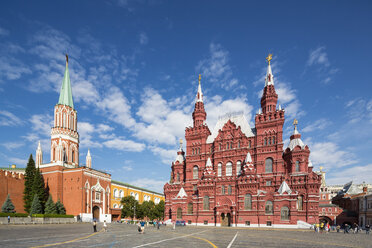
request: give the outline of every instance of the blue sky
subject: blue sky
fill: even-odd
[[[65,52],[69,54],[69,66],[75,107],[78,112],[78,130],[80,134],[80,162],[85,163],[86,149],[91,148],[92,167],[112,173],[112,178],[155,190],[161,191],[164,183],[169,180],[171,161],[175,159],[179,138],[183,138],[185,126],[190,125],[197,86],[198,73],[202,73],[202,85],[208,125],[212,130],[219,116],[231,111],[243,111],[253,128],[255,114],[258,109],[267,64],[264,57],[273,52],[272,67],[280,103],[286,109],[285,142],[287,146],[294,118],[298,118],[303,140],[310,148],[312,160],[316,170],[323,165],[326,171],[328,183],[345,183],[350,180],[372,182],[372,95],[371,67],[372,45],[372,3],[368,1],[312,1],[307,3],[294,1],[149,1],[112,0],[108,1],[2,1],[0,8],[0,166],[7,166],[13,163],[24,167],[30,153],[35,153],[37,141],[41,140],[45,163],[50,160],[50,130],[54,105],[57,103],[65,65]]]

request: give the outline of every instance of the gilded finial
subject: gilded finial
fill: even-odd
[[[180,139],[179,143],[180,141],[180,145],[181,147],[183,143],[183,139],[181,137]]]
[[[269,65],[270,65],[270,61],[272,60],[272,54],[269,54],[267,58],[266,56],[266,59]]]
[[[67,53],[65,54],[66,58],[66,64],[68,64],[68,54]]]
[[[323,169],[322,165],[321,167],[320,165],[320,171],[324,170]]]
[[[298,125],[298,120],[296,119],[294,119],[293,124],[295,127]]]
[[[201,74],[199,74],[199,85],[201,81]]]

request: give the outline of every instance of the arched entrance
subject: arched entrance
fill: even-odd
[[[98,206],[94,206],[93,209],[93,219],[97,219],[95,220],[99,221],[100,212],[100,208]]]
[[[320,216],[319,218],[319,222],[326,223],[324,224],[329,223],[331,226],[333,223],[332,219],[327,216]]]
[[[221,226],[231,226],[231,214],[229,213],[228,212],[225,216],[225,213],[222,213],[221,216]]]

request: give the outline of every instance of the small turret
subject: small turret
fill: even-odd
[[[43,161],[43,157],[42,152],[40,141],[38,143],[38,147],[36,151],[36,166],[37,168],[41,166],[39,165],[41,165]]]
[[[91,158],[90,151],[89,148],[87,153],[86,160],[86,167],[91,168]]]
[[[204,123],[206,119],[207,114],[206,113],[204,107],[203,99],[203,95],[201,89],[201,82],[200,84],[201,79],[201,75],[199,75],[199,84],[197,93],[196,97],[196,101],[194,111],[192,115],[193,117],[193,123],[194,127],[202,126]]]

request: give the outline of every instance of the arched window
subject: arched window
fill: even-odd
[[[251,194],[246,194],[244,198],[244,209],[247,210],[251,210],[252,208],[252,198]]]
[[[271,145],[271,137],[269,137],[268,140],[268,145]]]
[[[203,210],[209,210],[209,196],[204,196],[203,201]]]
[[[289,220],[289,208],[285,206],[281,208],[281,220]]]
[[[114,197],[117,198],[118,196],[118,190],[116,189],[114,189]]]
[[[251,141],[248,142],[248,147],[251,148]]]
[[[219,144],[219,150],[222,150],[222,144]]]
[[[228,195],[231,195],[232,193],[232,189],[231,185],[228,185]]]
[[[119,194],[122,199],[124,197],[124,193],[123,190],[121,190],[120,189]]]
[[[229,143],[227,142],[226,147],[227,151],[229,148]]]
[[[239,175],[240,175],[241,171],[241,161],[237,161],[236,170],[236,174]]]
[[[181,173],[177,172],[177,182],[181,181],[180,180],[180,174]]]
[[[268,214],[273,214],[273,203],[271,201],[267,201],[265,205],[265,213]]]
[[[230,162],[229,161],[226,165],[226,176],[232,176],[232,163]]]
[[[194,155],[194,149],[192,147],[192,155]]]
[[[114,203],[113,208],[118,208],[118,206],[119,205],[115,204]]]
[[[177,210],[177,219],[182,219],[182,210],[183,209],[179,208]]]
[[[220,163],[219,162],[217,168],[218,172],[217,170],[218,177],[221,177],[222,175],[222,164]]]
[[[298,172],[300,171],[300,167],[298,159],[295,163],[295,171]]]
[[[299,210],[303,210],[303,196],[298,196],[297,203],[297,209]]]
[[[267,138],[265,138],[264,140],[264,144],[266,147],[267,143]]]
[[[139,199],[139,197],[138,193],[135,193],[135,198],[138,202]]]
[[[225,193],[225,186],[222,186],[221,189],[221,194],[224,195]]]
[[[198,154],[201,154],[201,150],[202,149],[198,148]]]
[[[74,149],[72,152],[72,163],[74,163],[74,157],[75,153],[74,155]]]
[[[190,202],[189,201],[187,208],[187,213],[189,214],[193,214],[193,204]]]
[[[272,143],[275,144],[275,137],[276,136],[272,137]]]
[[[199,167],[195,166],[193,168],[193,179],[198,179],[198,168]]]
[[[268,173],[272,173],[273,169],[273,162],[272,158],[267,158],[265,161],[265,172]]]
[[[240,142],[239,140],[238,142],[238,148],[240,148],[241,147]]]

